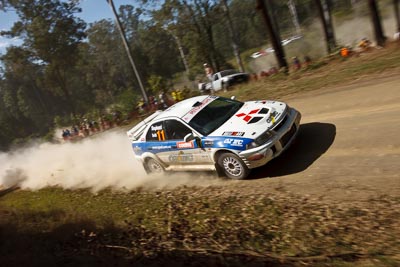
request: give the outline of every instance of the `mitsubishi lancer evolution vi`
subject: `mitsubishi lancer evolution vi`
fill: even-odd
[[[184,100],[175,104],[164,111],[157,111],[139,123],[126,133],[130,138],[135,156],[143,165],[147,173],[170,171],[208,171],[212,170],[233,179],[244,179],[249,175],[251,169],[262,166],[279,155],[290,146],[298,132],[301,116],[297,110],[282,102],[266,100],[249,101],[243,102],[223,97],[203,95]]]

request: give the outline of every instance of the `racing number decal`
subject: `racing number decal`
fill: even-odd
[[[164,141],[166,140],[166,136],[164,127],[163,126],[163,122],[154,124],[151,126],[147,136],[147,139],[153,141]]]
[[[155,133],[157,134],[158,141],[165,141],[165,131],[163,130],[159,130]]]

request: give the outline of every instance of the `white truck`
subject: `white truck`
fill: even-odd
[[[243,83],[248,81],[250,76],[248,73],[239,72],[239,71],[232,69],[228,69],[230,70],[224,70],[213,74],[212,78],[212,82],[205,84],[204,84],[200,87],[199,85],[199,90],[203,93],[209,93],[210,90],[217,91],[224,89],[224,90],[229,89],[227,88],[236,84]]]

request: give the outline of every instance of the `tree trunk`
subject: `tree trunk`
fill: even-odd
[[[180,53],[181,58],[184,65],[186,74],[187,75],[187,79],[189,82],[190,78],[190,70],[188,62],[187,62],[183,47],[180,41],[179,37],[178,37],[170,31],[168,32],[172,35],[176,42],[178,47],[178,49]]]
[[[399,4],[400,0],[393,0],[394,10],[395,11],[396,25],[397,26],[396,29],[397,32],[400,32],[400,13]]]
[[[369,0],[369,6],[371,14],[373,25],[375,37],[376,42],[378,46],[384,46],[386,39],[386,38],[384,35],[381,23],[379,12],[377,4],[375,0]]]
[[[301,35],[301,29],[298,18],[295,4],[293,0],[289,0],[287,4],[289,8],[290,12],[292,16],[292,20],[296,30],[296,34],[299,35]]]
[[[257,7],[261,12],[266,24],[273,48],[275,51],[276,58],[280,69],[283,69],[287,74],[288,72],[288,65],[286,60],[285,55],[281,42],[280,37],[276,32],[273,26],[273,22],[268,12],[267,7],[264,1],[265,0],[257,0]]]
[[[231,44],[233,49],[233,53],[236,59],[238,65],[241,72],[244,72],[244,67],[240,56],[240,52],[237,40],[237,35],[234,29],[227,2],[227,0],[221,0],[222,3],[224,8],[228,23],[228,28],[231,39]]]
[[[330,6],[328,0],[315,0],[320,16],[323,27],[324,32],[327,46],[327,50],[329,54],[333,52],[336,47],[336,42],[335,40],[333,26],[331,17]]]

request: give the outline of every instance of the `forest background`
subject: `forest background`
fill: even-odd
[[[76,15],[80,13],[79,0],[60,1],[56,0],[2,0],[0,4],[0,9],[4,11],[11,9],[17,13],[19,19],[9,31],[0,33],[5,36],[21,38],[23,44],[8,47],[5,53],[0,58],[0,150],[5,150],[34,138],[52,139],[56,129],[77,124],[84,119],[93,120],[118,112],[124,119],[134,117],[138,103],[142,97],[141,86],[131,67],[116,24],[114,20],[106,19],[87,24]],[[235,59],[232,44],[236,46],[246,72],[255,73],[278,66],[273,55],[254,58],[250,57],[253,53],[271,46],[271,40],[255,0],[174,0],[156,1],[142,0],[139,8],[129,5],[121,5],[117,13],[122,25],[141,80],[148,95],[156,95],[178,89],[185,92],[187,96],[197,93],[197,82],[204,78],[203,63],[208,62],[217,70],[240,67]],[[322,28],[315,0],[294,0],[290,1],[270,1],[270,12],[276,20],[281,40],[301,35],[295,47],[285,46],[286,58],[309,56],[314,59],[326,56],[327,52]],[[355,46],[362,37],[374,38],[368,1],[362,0],[330,0],[338,48],[344,45]],[[391,36],[395,31],[394,6],[396,1],[384,0],[378,1],[385,32]],[[289,2],[294,4],[296,13],[291,12]],[[234,31],[229,31],[229,23]]]

